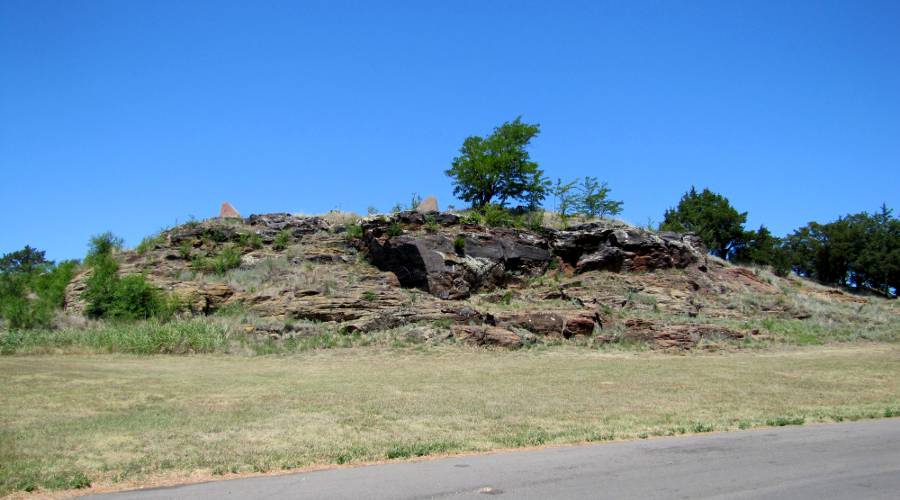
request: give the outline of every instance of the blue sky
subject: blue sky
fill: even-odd
[[[145,235],[177,221],[214,216],[225,199],[245,215],[276,211],[319,213],[336,208],[364,212],[369,205],[385,210],[415,193],[436,195],[443,206],[452,201],[450,182],[443,174],[466,135],[489,133],[493,126],[520,116],[543,127],[530,152],[551,178],[592,175],[610,182],[614,198],[625,200],[623,219],[640,224],[656,220],[693,184],[723,193],[748,216],[751,228],[764,223],[779,235],[811,220],[827,221],[844,214],[900,203],[900,2],[719,2],[359,2],[1,1],[0,10],[0,254],[31,244],[55,259],[82,257],[90,235],[110,229],[134,246]]]

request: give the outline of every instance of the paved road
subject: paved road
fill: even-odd
[[[785,499],[900,499],[900,418],[851,423],[757,430],[753,431],[547,449],[341,469],[277,476],[249,478],[112,494],[95,497],[104,500],[126,499],[143,500],[166,499],[358,498],[375,499],[486,498],[492,495],[510,498],[672,499],[697,498],[734,499],[760,498]]]

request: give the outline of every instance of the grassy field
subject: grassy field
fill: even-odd
[[[299,468],[320,464],[344,464],[457,452],[739,429],[756,427],[900,415],[900,346],[885,344],[843,344],[822,347],[675,356],[648,352],[601,352],[563,346],[555,349],[509,352],[443,346],[421,349],[358,348],[322,350],[287,356],[242,356],[213,354],[188,356],[71,355],[0,356],[0,495],[23,490],[85,487],[113,487]]]

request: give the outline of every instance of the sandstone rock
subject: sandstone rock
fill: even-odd
[[[227,202],[223,202],[220,209],[219,217],[220,219],[233,218],[241,218],[241,215]]]
[[[744,339],[748,333],[717,325],[690,324],[668,325],[658,325],[648,320],[634,318],[626,321],[625,325],[627,329],[625,336],[628,340],[647,342],[654,348],[661,349],[680,349],[685,350],[693,348],[702,340]]]
[[[527,332],[517,332],[503,328],[487,326],[455,326],[452,330],[455,337],[467,343],[481,346],[488,345],[492,345],[509,348],[518,348],[528,344],[536,343],[538,341],[535,337],[527,335]]]
[[[538,311],[532,312],[510,314],[497,318],[497,325],[503,327],[514,327],[524,329],[539,335],[569,338],[576,335],[591,336],[595,328],[599,328],[601,324],[599,316],[595,313],[563,311]]]
[[[439,211],[438,206],[437,199],[433,196],[429,196],[422,201],[415,209],[418,212],[424,214],[431,213]]]

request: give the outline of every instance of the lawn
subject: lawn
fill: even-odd
[[[194,355],[49,355],[0,357],[0,495],[31,489],[61,489],[87,486],[113,488],[335,464],[356,463],[458,452],[739,429],[764,425],[779,425],[889,416],[900,413],[900,346],[881,344],[846,344],[812,348],[678,355],[644,352],[605,352],[569,347],[532,351],[496,351],[449,346],[416,349],[360,348],[321,350],[286,356]]]

